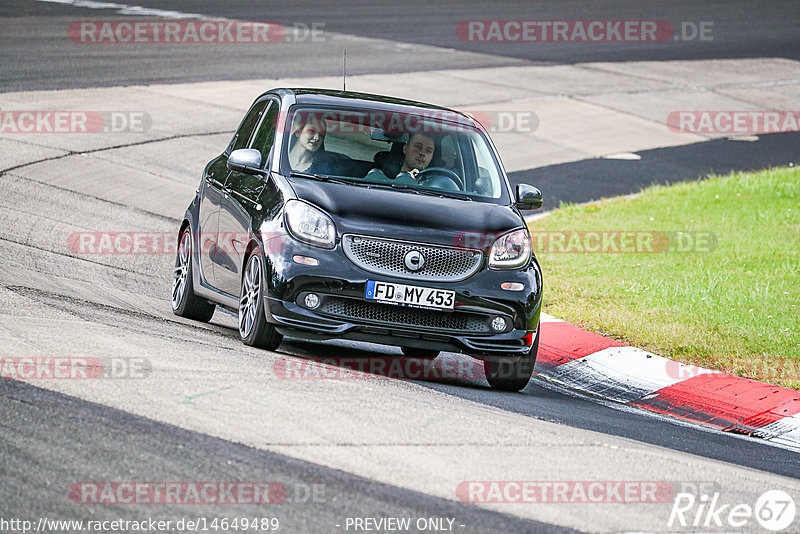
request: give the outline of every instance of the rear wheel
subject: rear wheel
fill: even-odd
[[[432,349],[428,349],[412,347],[401,347],[403,354],[408,357],[420,359],[434,359],[439,355],[440,351]]]
[[[188,227],[180,234],[179,243],[173,274],[172,295],[172,305],[173,313],[179,316],[199,321],[208,322],[214,314],[215,305],[197,296],[193,291],[192,256],[191,252],[192,244],[190,227]]]
[[[275,327],[266,321],[263,299],[263,268],[260,249],[256,249],[252,252],[247,261],[241,287],[238,318],[240,338],[247,345],[269,350],[274,350],[279,346],[282,340],[282,335],[276,331]]]
[[[520,357],[506,359],[495,361],[484,361],[484,369],[487,381],[493,389],[505,391],[519,391],[525,388],[531,378],[535,363],[538,351],[539,335],[538,327],[536,339],[529,353]]]

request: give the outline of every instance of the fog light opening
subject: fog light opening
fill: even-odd
[[[517,282],[505,282],[501,284],[501,288],[505,290],[514,291],[522,291],[524,288],[524,284]]]
[[[319,265],[319,261],[315,258],[298,255],[294,255],[292,259],[296,263],[304,265],[317,266]]]
[[[492,328],[495,332],[502,332],[506,330],[507,326],[507,322],[505,318],[498,316],[493,319],[491,324]]]
[[[308,293],[304,299],[304,303],[306,307],[310,309],[314,309],[318,307],[320,303],[320,300],[317,294],[313,293]]]

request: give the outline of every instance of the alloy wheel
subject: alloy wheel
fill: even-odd
[[[256,319],[260,299],[261,267],[261,263],[258,257],[254,255],[249,261],[242,284],[242,289],[239,304],[239,330],[242,338],[247,338],[250,334]]]
[[[184,232],[180,243],[173,273],[172,302],[172,309],[176,310],[180,305],[185,292],[188,278],[191,247],[190,232]]]

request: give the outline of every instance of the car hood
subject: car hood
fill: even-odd
[[[290,182],[298,198],[318,206],[333,217],[339,235],[351,233],[442,245],[475,248],[488,252],[497,236],[510,230],[524,226],[522,218],[512,207],[476,201],[469,201],[416,194],[406,191],[322,182],[301,178],[290,178]]]

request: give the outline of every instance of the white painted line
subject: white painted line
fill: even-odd
[[[204,15],[195,13],[186,13],[177,11],[157,9],[118,3],[89,0],[36,0],[41,2],[54,3],[69,5],[80,8],[97,9],[115,9],[117,14],[132,16],[150,16],[176,20],[183,19],[214,20],[224,20],[222,19],[208,17]]]
[[[547,375],[537,374],[532,378],[540,385],[545,388],[573,398],[582,399],[592,398],[597,404],[626,413],[657,419],[663,422],[686,428],[691,428],[697,431],[712,434],[723,434],[729,438],[752,442],[752,436],[741,434],[725,432],[717,428],[698,425],[697,422],[643,409],[639,407],[612,401],[604,398],[587,396],[586,392],[581,392],[552,380]],[[760,443],[785,450],[800,451],[800,441],[792,443],[782,443],[775,440],[765,440]]]
[[[564,364],[544,373],[547,377],[575,388],[593,393],[618,402],[627,403],[683,380],[677,373],[670,373],[671,366],[677,367],[675,362],[634,347],[611,347],[585,357]]]
[[[604,159],[617,160],[627,160],[632,161],[641,160],[641,156],[638,154],[630,152],[621,152],[619,153],[609,154],[601,157]]]
[[[530,223],[536,220],[543,218],[547,216],[551,213],[550,211],[546,211],[546,212],[528,215],[523,217],[526,223]]]
[[[768,442],[775,443],[800,450],[800,424],[795,416],[783,419],[791,419],[793,424],[798,425],[793,430],[768,440]]]
[[[753,432],[752,435],[773,441],[796,446],[800,445],[800,414],[795,414],[790,416],[769,424]]]
[[[540,314],[540,322],[542,323],[559,322],[564,322],[563,320],[555,317],[549,314],[542,312]]]

